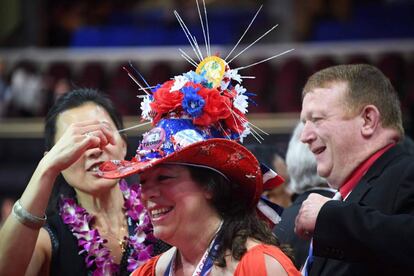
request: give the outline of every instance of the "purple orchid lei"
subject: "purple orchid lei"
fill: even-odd
[[[94,217],[88,213],[85,209],[78,205],[74,199],[70,198],[62,198],[60,202],[60,215],[64,222],[78,240],[78,245],[80,248],[79,254],[85,253],[85,262],[88,269],[94,269],[92,276],[111,275],[117,275],[120,268],[114,261],[110,251],[104,244],[108,241],[101,237],[97,229],[91,227]],[[125,180],[121,180],[119,185],[124,197],[124,210],[128,220],[135,224],[134,234],[124,238],[132,251],[129,256],[127,269],[130,273],[151,257],[152,249],[152,245],[145,245],[144,241],[153,241],[152,228],[148,214],[140,200],[140,185],[132,185],[129,187]]]

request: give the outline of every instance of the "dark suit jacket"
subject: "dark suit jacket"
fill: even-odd
[[[313,241],[315,255],[323,258],[318,258],[313,264],[309,275],[412,275],[414,268],[414,156],[410,155],[398,144],[386,152],[377,160],[364,176],[345,201],[329,201],[322,208],[317,218]]]
[[[295,223],[295,219],[302,204],[307,198],[311,193],[317,193],[327,197],[331,197],[335,194],[332,190],[322,189],[315,189],[299,194],[293,202],[292,205],[287,208],[285,208],[282,214],[280,223],[276,224],[273,231],[281,244],[288,244],[292,247],[294,255],[295,263],[296,266],[299,270],[304,263],[309,253],[309,245],[310,241],[299,238],[294,232]]]

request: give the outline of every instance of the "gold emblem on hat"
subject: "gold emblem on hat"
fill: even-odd
[[[209,56],[202,60],[198,66],[196,70],[196,73],[203,76],[207,79],[209,84],[211,84],[212,88],[216,88],[220,86],[224,75],[226,66],[226,62],[222,59],[220,57],[214,56]]]

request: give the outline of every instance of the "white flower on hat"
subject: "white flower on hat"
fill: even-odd
[[[247,102],[248,96],[244,95],[245,91],[246,93],[246,89],[242,86],[238,84],[234,88],[237,94],[234,101],[233,105],[244,114],[247,113],[248,101]]]
[[[152,117],[150,116],[151,110],[150,104],[152,101],[151,96],[149,95],[145,96],[144,96],[142,101],[141,104],[140,108],[142,112],[141,111],[141,116],[143,119],[148,120],[152,122]]]
[[[243,139],[246,137],[251,134],[251,130],[248,122],[244,122],[246,123],[243,123],[244,130],[243,131],[240,135],[239,137],[239,141],[242,143],[243,143]]]
[[[230,69],[231,70],[226,70],[223,76],[223,79],[221,83],[221,90],[226,90],[232,79],[240,83],[242,82],[241,76],[238,74],[238,70]]]
[[[181,75],[173,77],[175,80],[173,85],[170,90],[171,91],[177,91],[181,89],[189,80],[186,76]]]
[[[230,69],[232,70],[228,70],[225,74],[225,77],[227,73],[228,75],[228,77],[233,80],[239,82],[237,83],[241,83],[242,81],[240,74],[238,74],[238,70],[236,69]]]

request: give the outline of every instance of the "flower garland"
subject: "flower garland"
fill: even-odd
[[[113,258],[110,254],[110,250],[105,246],[106,240],[101,237],[97,229],[92,229],[91,224],[94,218],[85,209],[78,205],[74,199],[70,198],[62,198],[60,204],[60,215],[64,222],[78,240],[78,245],[81,249],[78,254],[85,254],[85,262],[88,269],[94,269],[93,276],[108,275],[115,275],[120,271],[120,266],[114,262]],[[153,239],[152,234],[146,234],[151,232],[152,228],[149,217],[140,200],[140,189],[139,185],[133,185],[129,187],[125,180],[121,180],[119,185],[124,197],[124,210],[128,220],[128,225],[135,224],[134,234],[124,238],[131,252],[128,258],[128,264],[127,269],[130,273],[151,257],[152,249],[152,245],[145,245],[144,241],[150,241]]]

